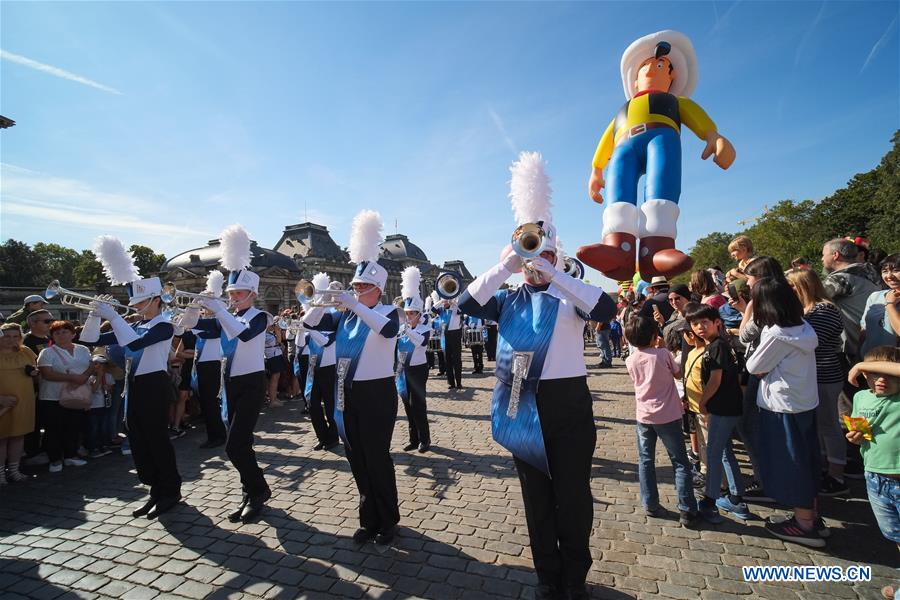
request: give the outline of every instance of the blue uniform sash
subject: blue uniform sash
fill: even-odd
[[[229,424],[229,416],[226,387],[224,384],[225,380],[230,377],[230,370],[239,340],[238,336],[231,339],[223,333],[220,340],[222,352],[221,382],[219,395],[221,402],[221,417],[226,426]]]
[[[353,379],[358,362],[370,329],[355,313],[348,312],[341,315],[336,332],[335,350],[336,354],[335,405],[334,417],[338,432],[345,445],[350,446],[346,435],[344,419],[344,398],[349,397]],[[339,386],[343,383],[343,389]]]
[[[197,367],[198,363],[203,351],[206,341],[206,339],[197,335],[195,347],[195,353],[192,366],[191,379],[191,387],[194,393],[199,396],[199,381]]]
[[[397,345],[396,366],[396,386],[399,394],[404,400],[408,399],[408,389],[406,377],[406,373],[411,361],[416,346],[407,336],[403,336],[398,339]]]
[[[307,341],[309,351],[309,360],[306,381],[304,391],[305,397],[309,400],[311,396],[312,389],[314,384],[315,372],[323,358],[324,352],[324,348],[314,341],[310,335]],[[299,371],[299,362],[298,369]]]
[[[125,346],[121,346],[125,356],[126,372],[126,377],[122,397],[124,401],[124,410],[126,427],[128,423],[128,407],[131,383],[133,385],[134,378],[140,364],[144,349],[132,350]],[[150,328],[145,327],[138,323],[131,326],[141,337],[146,334]]]
[[[549,294],[533,292],[524,285],[519,291],[508,297],[501,310],[496,360],[496,383],[492,399],[492,433],[494,440],[510,451],[513,455],[549,475],[549,466],[536,401],[537,388],[552,335],[560,301]],[[514,361],[518,352],[531,356],[526,373],[522,373],[517,403],[513,387],[517,380]]]

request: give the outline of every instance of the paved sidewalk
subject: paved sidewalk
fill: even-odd
[[[400,534],[392,548],[356,547],[349,538],[357,526],[357,493],[342,453],[315,452],[311,426],[295,402],[261,415],[256,450],[274,494],[262,521],[252,525],[230,524],[225,516],[240,499],[236,475],[218,450],[198,450],[202,431],[175,441],[187,501],[155,522],[129,515],[146,492],[136,484],[130,457],[111,456],[52,475],[42,471],[31,483],[11,485],[0,491],[0,598],[17,598],[407,598],[530,598],[534,579],[518,480],[509,454],[491,441],[488,403],[493,380],[489,372],[483,376],[464,376],[465,390],[448,394],[445,383],[433,376],[428,385],[433,446],[431,454],[403,453],[407,430],[401,407],[393,443],[402,517]],[[782,542],[764,532],[761,520],[747,524],[731,521],[695,532],[678,527],[671,467],[661,449],[657,457],[662,505],[670,512],[665,518],[648,518],[639,506],[632,388],[620,359],[612,370],[589,369],[598,435],[592,482],[596,508],[592,545],[595,561],[589,577],[594,598],[735,598],[740,596],[779,599],[881,598],[880,587],[900,578],[898,552],[875,527],[862,482],[852,482],[852,499],[823,501],[823,513],[835,532],[822,552]],[[873,565],[872,583],[807,583],[749,584],[742,581],[740,565]],[[773,511],[757,505],[753,511],[763,518]],[[588,364],[597,365],[596,349],[588,350]],[[472,370],[467,356],[464,372]]]

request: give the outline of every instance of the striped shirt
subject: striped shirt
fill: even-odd
[[[817,372],[817,380],[819,384],[842,382],[845,376],[839,357],[842,346],[843,320],[840,310],[833,304],[828,302],[819,302],[809,311],[805,314],[805,318],[813,328],[819,340],[815,353]]]

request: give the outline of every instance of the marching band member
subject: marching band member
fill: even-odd
[[[417,267],[409,266],[402,272],[401,294],[403,299],[403,308],[407,323],[402,329],[397,345],[397,390],[403,402],[409,425],[409,443],[403,450],[408,451],[416,449],[422,454],[430,449],[430,435],[427,417],[426,386],[428,375],[428,367],[425,354],[432,328],[420,319],[424,306],[420,295],[421,273]]]
[[[343,312],[328,311],[322,307],[313,307],[306,314],[304,325],[312,329],[336,333],[336,396],[335,419],[360,495],[360,527],[353,536],[354,542],[363,543],[373,539],[379,544],[388,544],[393,539],[400,516],[394,468],[390,453],[390,445],[398,407],[392,360],[399,326],[399,318],[396,306],[381,304],[380,299],[387,281],[387,272],[377,261],[382,224],[378,212],[362,211],[354,218],[349,249],[350,259],[358,265],[351,283],[354,293],[344,292],[335,298]]]
[[[430,317],[435,314],[434,308],[434,303],[440,301],[439,296],[434,291],[425,299],[423,321],[431,327],[431,338],[438,340],[437,349],[427,351],[427,358],[430,369],[434,367],[436,358],[438,366],[438,377],[445,376],[445,362],[444,353],[442,349],[443,343],[441,324],[440,319]]]
[[[206,429],[207,440],[199,447],[206,449],[220,446],[226,442],[226,431],[222,416],[220,401],[221,391],[221,368],[222,350],[219,332],[195,330],[196,341],[194,367],[192,374],[192,386],[198,397]],[[220,270],[214,269],[208,274],[205,292],[216,299],[221,296],[224,283],[224,276]]]
[[[339,445],[337,428],[334,413],[335,370],[336,358],[334,333],[327,334],[314,330],[306,331],[308,357],[309,355],[305,387],[305,395],[308,405],[310,418],[318,441],[315,450],[330,450]],[[314,289],[329,289],[330,279],[326,273],[319,273],[311,279]]]
[[[474,342],[470,343],[470,349],[472,354],[474,369],[472,374],[479,374],[483,373],[483,358],[484,342],[483,331],[484,327],[482,318],[469,315],[466,320],[467,328],[472,331],[481,331],[482,335],[481,342]]]
[[[461,389],[462,355],[462,312],[459,308],[458,298],[447,300],[440,300],[434,304],[432,310],[436,320],[440,323],[442,334],[442,349],[444,353],[444,361],[449,389]]]
[[[126,427],[139,480],[150,487],[150,496],[143,506],[133,511],[134,517],[145,516],[152,519],[172,508],[181,500],[181,480],[168,430],[168,411],[175,398],[168,374],[168,359],[175,328],[161,313],[161,282],[157,277],[142,279],[131,256],[118,239],[110,236],[101,236],[95,245],[95,251],[111,284],[126,284],[130,304],[141,320],[131,325],[122,318],[110,302],[96,301],[81,334],[81,341],[98,345],[120,345],[126,355],[126,380],[124,394]],[[109,321],[113,332],[100,334],[101,318]]]
[[[497,336],[498,330],[497,324],[494,320],[486,319],[484,320],[485,328],[484,334],[485,340],[485,351],[488,361],[494,362],[496,358]]]
[[[586,320],[609,321],[615,312],[615,303],[600,289],[563,273],[556,268],[555,227],[550,223],[549,180],[543,170],[543,161],[538,153],[523,153],[512,168],[511,196],[518,223],[538,223],[543,231],[543,252],[525,264],[525,284],[514,290],[499,288],[511,274],[523,268],[523,259],[507,247],[496,265],[473,281],[461,296],[459,305],[466,313],[499,322],[495,387],[492,402],[492,431],[494,439],[513,453],[521,485],[532,553],[539,584],[535,598],[588,598],[584,582],[592,561],[589,545],[593,511],[590,483],[591,462],[596,440],[591,397],[587,384],[582,332]]]
[[[226,451],[229,459],[240,474],[243,494],[241,503],[228,517],[231,522],[252,522],[262,510],[272,493],[257,462],[253,446],[253,433],[266,393],[266,381],[264,365],[265,332],[272,321],[272,316],[254,307],[253,303],[258,294],[259,276],[249,270],[251,260],[249,235],[239,224],[225,229],[221,234],[222,264],[229,272],[227,289],[233,314],[221,300],[214,298],[203,299],[199,303],[214,314],[213,318],[198,320],[194,328],[208,332],[221,334],[225,388],[223,414],[228,424]],[[181,320],[186,328],[199,316],[199,308],[187,308]]]

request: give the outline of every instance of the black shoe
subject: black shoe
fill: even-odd
[[[262,511],[265,506],[265,502],[269,500],[272,495],[271,490],[267,489],[264,493],[258,496],[249,498],[240,515],[240,521],[245,524],[253,521]]]
[[[237,509],[228,515],[228,520],[231,522],[236,523],[241,521],[241,516],[245,507],[246,507],[249,501],[249,497],[245,495],[242,500]]]
[[[759,483],[753,482],[750,486],[746,488],[744,494],[742,494],[742,498],[745,502],[764,503],[774,503],[775,499],[767,495],[762,487]]]
[[[165,512],[176,506],[181,500],[181,496],[176,497],[162,498],[158,500],[155,506],[147,515],[147,519],[154,519]]]
[[[148,514],[151,510],[155,506],[157,501],[155,498],[151,497],[144,505],[137,509],[132,512],[133,517],[137,518],[138,517]]]
[[[829,475],[826,475],[822,482],[822,485],[818,495],[829,497],[841,496],[849,494],[849,488],[845,482],[841,482]]]
[[[208,449],[218,447],[225,443],[225,439],[216,440],[208,440],[199,446],[199,448],[204,449]]]
[[[425,453],[429,451],[430,447],[430,443],[426,443],[424,442],[419,445],[418,450],[419,453]]]
[[[679,523],[684,527],[690,529],[694,529],[698,527],[700,519],[698,513],[694,512],[683,511],[679,511]]]
[[[414,450],[418,447],[418,443],[410,443],[403,448],[404,451],[410,451]]]
[[[385,532],[378,533],[374,539],[375,543],[379,545],[386,545],[392,542],[395,536],[396,529],[393,527]]]
[[[325,445],[323,449],[326,451],[329,451],[339,446],[341,441],[337,440],[333,440],[335,441],[330,442]]]
[[[378,535],[376,531],[363,528],[359,528],[352,536],[353,541],[358,544],[363,544],[376,538],[377,534]]]
[[[657,507],[655,508],[645,508],[645,514],[648,516],[657,518],[664,514],[661,507]]]
[[[321,442],[320,442],[314,446],[313,450],[320,451],[318,450],[322,450],[325,448],[325,444]]]

